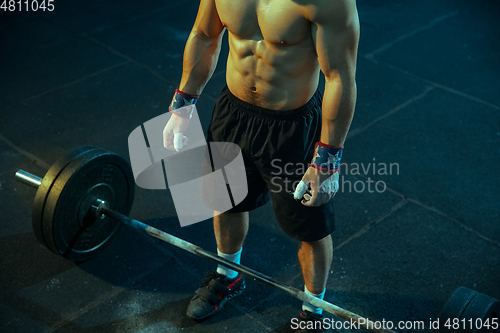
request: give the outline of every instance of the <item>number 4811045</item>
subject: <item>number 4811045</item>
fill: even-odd
[[[48,11],[54,11],[55,8],[53,4],[54,0],[41,0],[43,1],[35,0],[4,0],[0,7],[4,11],[37,11],[41,10],[43,11],[47,10]]]

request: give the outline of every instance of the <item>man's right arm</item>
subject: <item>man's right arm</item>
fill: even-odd
[[[183,72],[179,90],[191,95],[200,95],[205,86],[212,75],[216,67],[220,51],[222,37],[225,29],[220,19],[216,9],[215,0],[201,0],[200,6],[196,20],[185,47],[183,61]]]
[[[173,114],[167,123],[163,131],[163,144],[165,148],[172,150],[181,151],[187,143],[188,138],[183,135],[189,125],[189,121],[193,113],[196,109],[195,104],[198,97],[211,77],[216,67],[220,51],[220,46],[224,31],[224,27],[218,15],[215,3],[215,0],[201,0],[200,6],[196,20],[185,47],[183,62],[183,70],[181,82],[178,89],[175,93],[171,103],[169,109]]]

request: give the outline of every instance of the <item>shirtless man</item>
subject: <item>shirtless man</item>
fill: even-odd
[[[182,79],[169,108],[174,114],[164,129],[164,145],[170,149],[181,150],[183,144],[182,135],[188,125],[193,106],[216,68],[223,34],[227,30],[230,49],[227,65],[226,78],[227,84],[216,103],[206,141],[237,143],[242,150],[247,176],[249,191],[244,201],[226,213],[214,212],[214,226],[218,255],[239,264],[243,243],[249,227],[249,211],[263,205],[271,197],[276,217],[283,231],[301,244],[298,254],[305,284],[305,293],[323,298],[333,253],[331,234],[334,230],[331,198],[338,189],[338,168],[345,139],[353,116],[356,98],[355,70],[359,35],[359,23],[355,0],[201,0],[198,14],[185,48]],[[187,315],[196,320],[206,319],[218,312],[226,301],[241,292],[245,286],[243,277],[236,272],[219,265],[216,272],[210,272],[189,304]],[[322,310],[305,302],[299,317],[303,321],[322,320]],[[326,79],[324,97],[317,89],[321,69]],[[285,175],[282,167],[287,163],[305,171],[298,175],[289,167]],[[299,332],[324,332],[305,328]],[[299,184],[296,189],[290,188],[291,183]]]

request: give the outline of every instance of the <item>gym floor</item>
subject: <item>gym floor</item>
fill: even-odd
[[[31,209],[35,190],[14,181],[14,172],[20,168],[42,176],[59,155],[79,145],[95,145],[117,152],[128,159],[128,134],[142,123],[165,112],[180,79],[183,49],[200,1],[120,1],[75,0],[56,2],[54,12],[0,12],[0,208],[0,325],[2,332],[104,332],[290,332],[290,318],[297,315],[302,302],[250,280],[245,294],[228,303],[218,316],[199,324],[188,319],[184,312],[205,271],[216,265],[154,239],[143,237],[125,227],[101,255],[87,262],[75,264],[53,254],[36,241],[31,227]],[[500,162],[500,47],[499,1],[434,0],[380,1],[358,0],[361,29],[357,73],[358,103],[342,161],[350,167],[341,180],[341,190],[334,199],[337,229],[333,235],[335,252],[325,300],[378,321],[430,321],[457,287],[464,286],[500,299],[500,179],[498,169]],[[241,263],[298,288],[303,288],[295,242],[284,235],[277,225],[270,203],[250,214],[251,224]],[[169,191],[137,190],[131,216],[215,252],[210,220],[180,228]],[[225,61],[228,51],[225,43],[217,69],[199,101],[198,108],[204,132],[207,128],[215,99],[225,83]]]

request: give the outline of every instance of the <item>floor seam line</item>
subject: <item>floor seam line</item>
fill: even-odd
[[[53,333],[59,330],[59,329],[72,322],[104,302],[109,300],[121,294],[127,290],[127,288],[131,286],[136,282],[146,277],[164,264],[164,262],[159,263],[145,273],[141,274],[134,279],[132,279],[121,288],[117,288],[114,292],[113,290],[107,293],[101,297],[95,300],[88,304],[84,307],[79,310],[74,312],[59,322],[50,327],[48,333]]]
[[[114,69],[124,65],[128,63],[128,61],[124,61],[111,66],[105,68],[87,75],[81,77],[77,79],[51,89],[37,95],[32,96],[22,100],[22,103],[27,103],[33,100],[44,96],[63,89],[66,88],[73,86],[86,80],[93,77],[97,76]]]
[[[122,21],[106,27],[104,29],[98,30],[100,29],[92,30],[91,30],[87,32],[84,32],[90,35],[101,33],[111,29],[115,29],[120,27],[146,18],[149,16],[158,14],[164,11],[171,10],[182,5],[182,4],[178,4],[180,5],[169,6],[152,10],[152,11],[148,12],[127,20]],[[187,4],[194,1],[195,0],[187,0],[184,4]]]
[[[111,53],[148,71],[149,73],[158,78],[162,81],[175,86],[176,84],[166,78],[158,72],[153,69],[147,65],[140,62],[123,53],[122,53],[110,46],[100,41],[94,37],[86,33],[82,32],[78,32],[68,27],[64,24],[58,21],[52,20],[48,20],[48,21],[60,26],[62,28],[78,37],[89,41],[101,47]]]
[[[463,223],[450,216],[445,213],[434,207],[427,206],[427,205],[415,199],[410,199],[409,197],[408,201],[418,206],[427,210],[443,217],[450,221],[459,226],[463,229],[471,233],[477,237],[494,245],[495,246],[500,248],[500,243],[494,241],[494,240],[487,237],[480,233],[476,230],[469,227]]]
[[[427,84],[435,87],[449,92],[459,96],[484,105],[488,106],[497,110],[500,110],[500,106],[489,102],[484,100],[480,98],[466,93],[452,88],[447,86],[419,76],[411,72],[390,64],[384,62],[379,60],[371,59],[367,59],[375,64],[379,64],[390,68],[398,71],[410,77],[418,79]]]
[[[191,269],[190,270],[190,266],[184,265],[183,261],[178,258],[169,251],[160,245],[155,239],[150,239],[149,237],[147,238],[154,247],[158,249],[163,253],[168,255],[182,268],[188,271],[192,275],[196,278],[200,280],[201,276]],[[230,302],[231,306],[232,306],[238,311],[239,311],[245,315],[248,315],[251,319],[256,321],[259,325],[263,326],[266,330],[270,331],[271,328],[266,325],[262,322],[248,313],[256,307],[252,307],[252,309],[246,309],[242,306],[239,305],[234,302]],[[270,294],[274,296],[274,293]],[[259,305],[263,302],[261,301]],[[194,295],[194,290],[193,293]]]
[[[386,113],[378,117],[366,125],[361,127],[355,128],[348,132],[346,140],[352,139],[354,137],[358,135],[379,122],[391,115],[401,110],[424,97],[431,91],[436,88],[432,86],[427,86],[422,93],[413,97],[409,99],[403,103],[395,107]]]
[[[201,281],[203,277],[196,272],[191,266],[184,264],[184,261],[167,249],[164,245],[170,243],[167,243],[161,240],[147,236],[148,235],[143,235],[146,241],[155,248],[165,255],[168,255],[177,264],[183,269],[187,271],[197,279]],[[176,248],[180,249],[186,253],[184,254],[189,254],[195,257],[201,258],[180,248],[173,246],[175,245],[169,244],[172,246]]]
[[[252,320],[256,322],[265,329],[266,329],[267,332],[272,332],[272,328],[267,325],[249,313],[249,312],[245,311],[245,316],[249,317]]]
[[[390,42],[385,44],[378,48],[364,55],[369,59],[372,59],[377,55],[387,50],[396,44],[415,35],[420,32],[427,30],[433,27],[443,21],[451,17],[458,15],[459,11],[455,11],[439,17],[433,20],[429,23],[414,30],[406,34],[401,36]]]
[[[120,27],[148,17],[149,16],[158,14],[164,11],[171,10],[184,5],[194,2],[194,0],[186,0],[184,3],[176,5],[171,5],[156,9],[152,10],[149,12],[140,15],[133,18],[116,23],[106,27],[102,29],[90,30],[84,33],[91,35],[101,33],[111,29],[115,29]],[[59,24],[64,25],[61,21],[53,20]],[[74,32],[77,34],[79,32]]]
[[[44,19],[60,26],[64,29],[78,37],[88,40],[101,47],[113,54],[124,59],[128,62],[132,63],[144,69],[148,72],[162,81],[167,83],[175,87],[179,84],[178,83],[170,80],[165,77],[160,73],[146,64],[142,63],[127,55],[100,41],[94,37],[90,34],[83,32],[78,32],[73,30],[62,23],[58,21],[54,20]],[[207,93],[202,96],[208,97],[212,102],[216,102],[217,98],[214,97]],[[169,9],[167,8],[163,8],[154,12],[156,13]],[[221,70],[215,74],[219,76],[221,72],[225,72],[225,70]]]
[[[434,207],[427,206],[427,205],[415,199],[407,197],[407,196],[394,190],[387,186],[386,185],[386,189],[395,194],[414,204],[439,215],[445,218],[458,225],[464,229],[472,233],[476,236],[484,240],[493,244],[498,247],[500,247],[500,243],[498,243],[475,230],[462,223],[450,216],[445,213]],[[359,177],[368,178],[364,175],[355,175]]]
[[[457,95],[475,102],[488,106],[497,110],[500,110],[500,106],[498,106],[489,102],[483,100],[479,98],[460,91],[454,89],[426,79],[421,79],[424,80],[426,83],[434,85],[436,87],[449,92]]]
[[[384,213],[367,224],[345,240],[335,247],[334,246],[333,252],[337,251],[343,247],[348,244],[354,239],[358,238],[370,230],[374,226],[378,224],[385,219],[391,215],[402,207],[408,203],[407,199],[403,199],[390,208],[390,210]]]
[[[144,69],[154,76],[158,78],[162,81],[171,85],[175,87],[178,86],[178,83],[170,80],[165,77],[160,73],[155,70],[149,66],[134,59],[122,53],[107,45],[103,43],[91,36],[83,34],[78,34],[83,38],[85,38],[95,43],[104,48],[110,52],[125,59],[134,64]],[[212,101],[216,102],[217,98],[214,97],[207,93],[202,94]]]
[[[385,191],[376,193],[383,193],[386,191],[388,191],[400,197],[402,198],[400,199],[406,199],[407,197],[407,196],[387,186],[387,185],[384,181],[385,185]],[[366,175],[361,174],[358,174],[354,175],[350,175],[356,177],[360,177],[366,179],[366,180],[371,179],[371,178]],[[349,171],[349,169],[346,170]],[[375,191],[372,192],[375,193]],[[347,175],[349,175],[348,173]],[[377,176],[376,174],[375,176]],[[378,176],[380,176],[379,174]],[[374,179],[376,179],[375,177]],[[379,181],[381,181],[380,179]]]
[[[129,56],[98,40],[94,37],[83,33],[77,35],[94,43],[102,47],[111,53],[123,58],[136,65],[144,69],[154,76],[162,81],[174,86],[178,85],[177,84],[163,76],[163,75],[155,70],[149,66],[136,60]]]
[[[270,294],[255,305],[248,309],[248,313],[249,312],[253,311],[264,303],[276,297],[276,295],[285,295],[289,296],[290,295],[281,292],[271,287],[274,291],[275,292],[270,293]],[[288,285],[290,284],[286,283],[284,284]]]
[[[46,162],[40,158],[33,154],[21,148],[13,143],[8,139],[1,134],[0,135],[0,140],[2,141],[22,155],[26,157],[30,160],[35,162],[36,164],[48,169],[50,168],[50,165]]]

